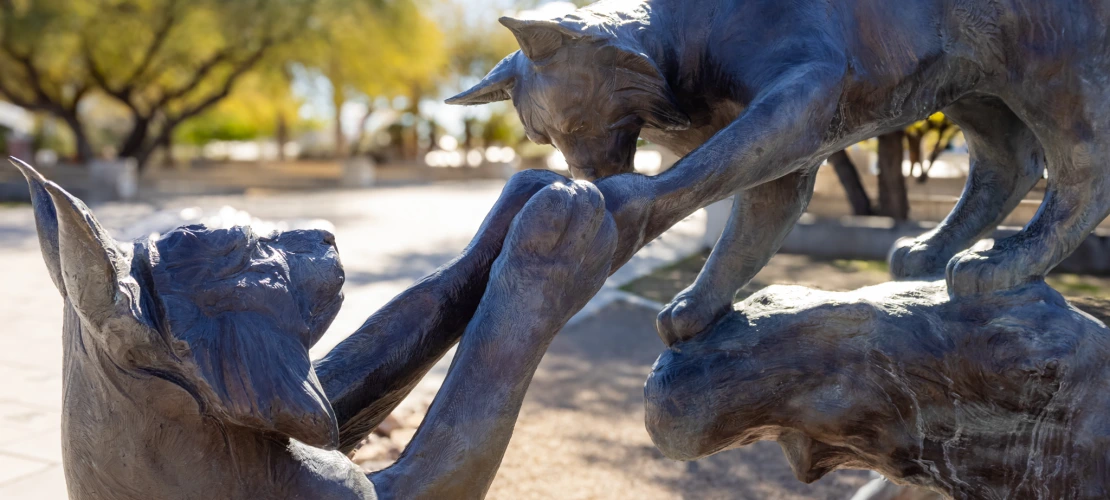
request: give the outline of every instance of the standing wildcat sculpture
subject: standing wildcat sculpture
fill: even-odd
[[[685,155],[672,169],[644,183],[657,193],[656,206],[708,204],[738,193],[730,222],[697,280],[660,312],[657,329],[667,344],[695,336],[730,309],[735,291],[749,281],[776,251],[812,196],[815,169],[832,153],[861,140],[905,126],[940,109],[964,129],[971,155],[971,170],[961,201],[939,227],[891,253],[891,270],[899,279],[946,275],[949,292],[966,296],[1013,288],[1045,275],[1080,243],[1110,211],[1110,62],[1110,2],[1071,0],[933,0],[894,2],[887,0],[646,0],[597,3],[558,20],[500,20],[516,37],[522,49],[504,59],[480,83],[447,102],[470,105],[512,99],[530,139],[559,147],[575,175],[591,179],[631,172],[636,140],[639,136]],[[1047,160],[1051,175],[1041,210],[1025,230],[985,251],[963,251],[1001,222],[1041,177]]]

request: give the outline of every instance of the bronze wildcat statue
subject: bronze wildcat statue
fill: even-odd
[[[815,169],[833,152],[887,131],[897,130],[940,109],[964,129],[971,155],[971,170],[962,199],[937,229],[892,252],[890,269],[899,278],[946,275],[950,293],[969,296],[1019,286],[1043,276],[1076,248],[1110,210],[1110,2],[1099,0],[929,0],[902,2],[886,0],[645,0],[597,3],[558,20],[501,20],[517,37],[521,50],[505,58],[480,83],[447,102],[472,105],[511,99],[532,141],[553,144],[565,155],[574,175],[588,179],[630,174],[637,136],[686,155],[670,170],[642,184],[660,196],[656,206],[696,203],[703,206],[738,193],[730,222],[698,279],[659,314],[658,331],[666,343],[691,338],[729,310],[736,290],[748,282],[771,257],[811,199]],[[1026,229],[986,250],[960,252],[997,226],[1041,177],[1046,164],[1051,174],[1042,208]]]
[[[614,254],[616,229],[597,188],[547,173],[524,173],[511,180],[470,247],[457,259],[409,289],[369,318],[364,326],[314,365],[307,354],[340,309],[343,274],[332,235],[321,231],[295,231],[259,236],[246,227],[212,231],[201,226],[182,227],[156,239],[120,245],[107,234],[84,204],[24,164],[17,164],[29,181],[43,260],[64,301],[63,457],[69,497],[76,500],[177,499],[271,499],[478,498],[484,496],[498,468],[531,376],[553,335],[602,286]],[[447,379],[415,438],[394,466],[368,476],[344,456],[400,402],[422,376],[461,337],[462,341]]]
[[[669,198],[643,188],[640,177],[613,178],[595,185],[544,171],[524,171],[512,176],[469,246],[457,258],[406,290],[368,318],[364,325],[314,364],[307,354],[340,309],[343,274],[332,235],[315,230],[259,235],[247,228],[212,230],[199,226],[182,227],[159,238],[122,244],[113,240],[84,204],[24,163],[12,159],[28,180],[43,258],[64,302],[63,458],[70,497],[85,500],[218,497],[233,499],[276,498],[479,498],[485,495],[499,466],[531,377],[553,336],[641,246],[698,208],[695,202],[658,205]],[[460,345],[447,377],[418,432],[395,465],[367,477],[344,456],[386,417],[455,343]]]

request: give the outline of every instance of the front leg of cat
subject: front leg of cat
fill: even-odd
[[[728,223],[705,265],[692,285],[678,294],[660,313],[657,319],[657,330],[664,343],[670,345],[693,337],[731,309],[736,291],[748,283],[776,252],[808,204],[813,192],[815,175],[814,168],[796,172],[738,194]]]
[[[609,273],[618,236],[613,219],[605,210],[602,194],[593,185],[579,182],[567,185],[554,185],[541,191],[520,211],[490,272],[489,282],[479,307],[467,327],[447,377],[414,438],[395,465],[370,477],[380,498],[429,499],[482,498],[491,485],[512,434],[523,398],[538,364],[555,334],[601,287]]]
[[[316,362],[316,372],[335,412],[340,431],[341,451],[350,451],[400,403],[439,359],[458,341],[478,307],[486,286],[491,267],[502,250],[503,242],[518,214],[536,193],[553,185],[566,185],[570,180],[552,172],[529,170],[517,173],[509,181],[472,241],[460,256],[411,286],[369,317],[363,326]]]

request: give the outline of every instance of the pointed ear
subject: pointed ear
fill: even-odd
[[[53,182],[46,181],[40,184],[52,201],[56,218],[56,238],[57,258],[46,255],[54,250],[43,250],[49,265],[56,260],[58,267],[58,278],[62,283],[63,292],[81,317],[92,324],[97,325],[116,315],[117,295],[119,291],[119,277],[129,273],[129,264],[114,240],[101,226],[86,205]],[[40,243],[43,238],[40,233]]]
[[[551,56],[568,41],[586,37],[583,33],[577,32],[552,20],[520,20],[502,16],[498,21],[511,31],[516,38],[523,54],[534,62],[539,62]]]
[[[45,186],[48,181],[30,165],[14,157],[10,157],[11,162],[24,176],[28,183],[41,251],[49,274],[57,289],[65,296],[64,283],[61,278],[60,261],[58,245],[58,224],[56,211],[52,199],[47,191]]]
[[[461,93],[446,100],[445,103],[455,105],[476,105],[512,99],[510,92],[517,78],[517,70],[519,58],[524,56],[518,51],[506,57],[500,62],[475,86]]]

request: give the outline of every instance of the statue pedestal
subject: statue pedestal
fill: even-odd
[[[924,487],[958,498],[1105,498],[1110,496],[1110,330],[1099,320],[1072,306],[1043,282],[985,296],[950,298],[943,282],[894,282],[849,292],[827,292],[794,286],[772,286],[748,299],[701,336],[674,346],[659,358],[645,387],[648,430],[658,447],[671,458],[693,459],[760,440],[779,441],[798,479],[809,483],[838,468],[869,468],[898,483]]]

